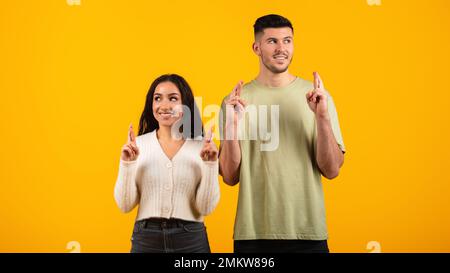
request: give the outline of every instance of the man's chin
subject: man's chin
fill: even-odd
[[[283,66],[276,66],[271,64],[267,64],[263,63],[266,68],[270,71],[275,74],[280,74],[286,72],[288,69],[289,65]]]
[[[268,67],[271,72],[275,74],[280,74],[286,72],[288,70],[288,66],[284,67],[278,67],[270,66],[272,67]]]

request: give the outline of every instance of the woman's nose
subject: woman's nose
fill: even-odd
[[[173,107],[171,107],[171,103],[167,101],[162,101],[160,105],[160,108],[165,110],[169,110]]]

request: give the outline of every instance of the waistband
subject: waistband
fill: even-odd
[[[145,219],[137,221],[136,224],[141,228],[147,228],[151,227],[156,228],[170,228],[183,227],[186,225],[192,225],[190,224],[199,225],[204,225],[203,222],[197,222],[174,218],[166,219],[168,218],[147,218],[149,219]]]

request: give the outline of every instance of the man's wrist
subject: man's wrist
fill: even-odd
[[[317,122],[330,122],[330,118],[328,112],[324,113],[316,113],[315,115]]]
[[[237,138],[237,132],[238,126],[237,122],[229,122],[227,121],[225,125],[224,132],[224,140],[236,140]]]

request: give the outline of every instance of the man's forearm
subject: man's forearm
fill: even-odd
[[[332,179],[338,176],[341,165],[342,166],[344,158],[343,154],[338,145],[334,136],[331,125],[330,120],[328,116],[316,116],[317,128],[317,137],[316,158],[319,168],[324,176],[329,179]]]
[[[219,169],[225,183],[229,185],[236,185],[239,181],[239,171],[241,159],[241,152],[239,142],[237,138],[237,124],[227,125],[224,132],[224,138],[221,143],[221,148],[219,156]]]

